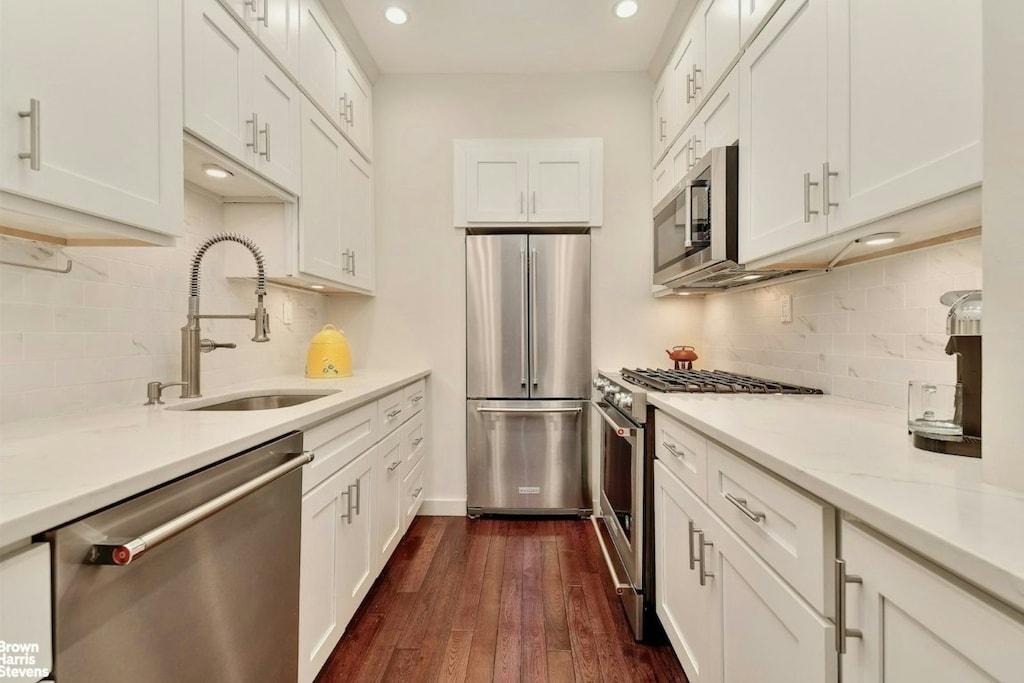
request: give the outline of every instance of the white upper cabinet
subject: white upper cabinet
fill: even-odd
[[[349,140],[367,159],[371,158],[372,86],[348,52],[325,11],[317,0],[302,0],[300,24],[300,58],[299,67],[300,81],[313,101],[345,135]]]
[[[698,93],[706,92],[710,93],[714,86],[727,72],[739,55],[740,43],[740,5],[752,0],[706,0],[698,9],[699,14],[698,25],[702,30],[702,37],[698,44],[702,49],[702,70],[697,81]]]
[[[515,224],[528,223],[601,225],[602,142],[599,138],[540,140],[455,140],[455,174],[454,225],[459,226],[486,224]]]
[[[826,233],[825,217],[821,211],[821,171],[827,148],[826,110],[827,104],[825,51],[827,26],[826,0],[788,0],[748,48],[739,63],[740,161],[740,233],[739,254],[742,263],[822,236]]]
[[[875,221],[978,185],[981,181],[981,0],[936,5],[920,0],[892,4],[881,0],[786,0],[744,53],[740,63],[740,258],[746,262]]]
[[[670,100],[669,85],[672,75],[671,70],[666,69],[656,84],[652,100],[653,126],[653,143],[654,159],[658,161],[671,143],[670,128],[671,123],[670,118]]]
[[[301,102],[298,89],[285,73],[267,57],[223,7],[215,0],[185,0],[185,128],[198,137],[295,194],[300,191],[299,124]]]
[[[669,140],[674,139],[696,110],[704,89],[704,79],[702,50],[703,28],[701,17],[696,16],[686,29],[669,63],[671,99],[669,107]]]
[[[238,18],[258,39],[265,49],[291,73],[297,77],[299,72],[299,32],[300,0],[219,0],[231,9]]]
[[[111,239],[137,243],[173,244],[173,237],[183,234],[183,198],[181,132],[181,1],[49,3],[32,0],[4,0],[0,14],[0,183],[3,192],[0,218],[5,226],[73,240],[78,236],[96,242]]]
[[[745,45],[752,39],[763,24],[771,15],[774,10],[781,4],[782,0],[740,0],[740,44]]]
[[[342,241],[348,251],[347,270],[341,282],[360,289],[371,291],[375,289],[375,237],[373,211],[373,188],[371,166],[346,142],[343,146],[341,179],[342,211]]]

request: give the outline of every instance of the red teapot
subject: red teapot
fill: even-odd
[[[665,350],[670,359],[674,361],[674,369],[679,370],[692,370],[692,362],[698,359],[698,355],[695,352],[694,347],[690,346],[675,346],[670,350]]]

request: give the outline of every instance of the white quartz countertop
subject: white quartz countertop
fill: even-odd
[[[0,548],[7,546],[267,441],[285,433],[308,426],[375,399],[430,373],[425,367],[406,370],[380,371],[356,371],[352,377],[334,380],[317,380],[291,376],[272,377],[234,386],[199,399],[164,398],[166,405],[152,406],[134,405],[69,417],[34,420],[3,426],[0,436]],[[175,410],[184,404],[207,404],[256,390],[281,390],[292,393],[338,391],[329,396],[292,407],[241,412]],[[178,388],[165,392],[174,397]]]
[[[1018,608],[1024,610],[1024,494],[984,483],[980,459],[936,454],[914,448],[906,430],[906,411],[830,396],[744,396],[648,394],[649,402],[718,442],[756,462]]]

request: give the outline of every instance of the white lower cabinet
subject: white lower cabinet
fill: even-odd
[[[379,499],[376,505],[378,513],[375,550],[380,560],[380,566],[384,565],[396,547],[403,534],[404,510],[401,500],[402,494],[402,469],[404,449],[403,431],[390,433],[377,447],[377,462],[379,482],[378,491]]]
[[[35,681],[47,678],[53,667],[51,617],[50,547],[48,543],[36,543],[13,552],[0,560],[0,641],[4,646],[4,655],[12,659],[0,661],[0,678],[19,681]],[[29,670],[31,675],[23,676],[24,670]]]
[[[842,557],[845,562],[848,581],[845,587],[847,611],[843,621],[848,634],[861,635],[845,638],[846,653],[842,657],[843,680],[847,683],[940,683],[1005,682],[1021,680],[1024,670],[1024,622],[1019,615],[998,606],[910,557],[856,524],[845,521],[842,525]]]
[[[743,683],[749,681],[788,683],[793,681],[826,682],[838,680],[833,623],[817,612],[739,538],[729,530],[707,506],[659,461],[655,465],[655,528],[657,612],[690,682],[714,682]],[[689,537],[684,543],[678,536],[684,533]]]

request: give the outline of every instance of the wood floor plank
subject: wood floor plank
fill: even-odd
[[[433,560],[425,573],[415,597],[410,600],[413,604],[412,613],[396,646],[402,649],[419,649],[428,629],[432,628],[430,617],[438,602],[440,588],[451,564],[459,561],[459,556],[466,543],[466,537],[446,533],[444,525],[433,555]]]
[[[317,677],[315,683],[340,683],[350,681],[352,672],[356,671],[360,665],[363,655],[367,649],[374,646],[375,636],[383,619],[381,614],[367,613],[354,620]]]
[[[581,572],[581,581],[589,612],[592,618],[592,628],[595,633],[599,633],[613,635],[617,634],[615,622],[604,589],[605,584],[611,585],[607,576],[588,572]],[[620,617],[617,613],[614,617]]]
[[[492,680],[501,594],[501,585],[504,569],[507,538],[498,534],[490,542],[481,593],[481,597],[474,628],[474,634],[471,646],[470,659],[467,671],[467,680],[474,682]],[[495,527],[496,534],[501,527]]]
[[[596,650],[596,643],[592,632],[589,614],[582,586],[573,585],[566,587],[566,609],[572,647],[575,677],[578,682],[585,683],[601,680],[599,657]]]
[[[520,681],[522,650],[522,608],[523,556],[524,540],[522,536],[511,535],[506,552],[502,584],[497,639],[494,660],[493,681]],[[509,527],[510,533],[514,533],[515,527]]]
[[[574,541],[571,534],[559,536],[557,541],[559,552],[559,558],[560,570],[563,586],[581,586],[581,581],[579,565]]]
[[[542,566],[542,584],[545,627],[545,637],[548,650],[571,651],[571,644],[565,610],[565,603],[562,580],[559,565],[559,554],[556,540],[543,540],[541,544]]]
[[[393,652],[392,657],[388,664],[387,669],[382,672],[379,679],[388,683],[399,683],[413,680],[413,675],[419,660],[419,652],[416,650],[406,650],[398,649]]]
[[[577,554],[577,559],[581,573],[596,573],[604,563],[603,558],[600,554],[600,550],[596,536],[596,531],[590,522],[584,524],[574,525],[572,529],[573,544]],[[601,557],[601,566],[597,564],[597,559]]]
[[[465,578],[460,590],[460,599],[452,628],[458,630],[473,630],[481,597],[489,543],[490,537],[478,535],[470,538]]]
[[[575,679],[573,659],[571,651],[548,651],[548,665],[549,681],[552,683],[575,683]]]
[[[613,633],[593,633],[600,664],[600,668],[602,679],[609,682],[636,680],[632,678],[633,672],[623,657],[620,643]]]
[[[448,634],[448,638],[445,649],[443,665],[437,676],[436,681],[443,683],[464,683],[467,679],[470,652],[473,636],[473,632],[469,630],[451,630]]]
[[[434,557],[436,549],[444,532],[445,524],[442,518],[435,517],[427,529],[421,546],[414,556],[398,588],[398,592],[418,592]]]
[[[545,630],[545,619],[541,541],[536,538],[526,537],[524,541],[523,560],[522,631],[522,658],[521,662],[522,680],[527,681],[548,681],[547,652]]]

